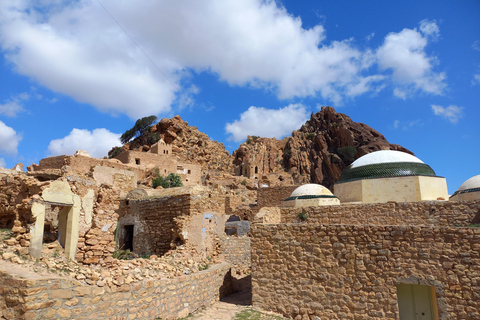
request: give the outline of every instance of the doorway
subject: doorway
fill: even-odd
[[[435,290],[434,286],[411,284],[399,284],[397,287],[397,295],[400,319],[401,320],[438,320],[438,309],[436,301]]]
[[[123,250],[130,250],[132,253],[133,249],[133,241],[134,229],[134,225],[124,225],[123,236],[123,242],[120,247]]]

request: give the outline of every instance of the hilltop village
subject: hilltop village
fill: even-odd
[[[150,127],[147,133],[109,152],[109,157],[98,159],[81,150],[74,154],[45,158],[23,170],[22,163],[11,169],[0,169],[0,223],[2,242],[0,265],[0,319],[178,319],[238,291],[250,290],[253,308],[274,312],[295,320],[344,319],[480,319],[480,176],[475,173],[451,197],[447,190],[447,181],[409,150],[389,142],[378,132],[326,106],[289,137],[279,140],[251,136],[231,156],[220,143],[213,141],[180,118],[164,119]],[[174,173],[180,177],[183,187],[153,188],[153,179]]]

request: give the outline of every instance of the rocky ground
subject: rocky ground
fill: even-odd
[[[89,285],[104,286],[118,286],[151,278],[159,279],[170,278],[190,274],[207,269],[212,264],[218,262],[216,257],[211,260],[199,258],[194,249],[180,246],[161,257],[153,255],[149,257],[138,257],[126,251],[118,251],[114,253],[115,258],[106,258],[102,264],[96,264],[86,265],[67,259],[62,248],[56,240],[55,242],[44,244],[41,258],[31,258],[20,245],[8,245],[4,243],[0,245],[0,254],[1,260],[9,261],[28,271],[34,272],[40,275],[53,275],[75,279]],[[0,230],[0,239],[6,241],[11,237],[11,230]]]

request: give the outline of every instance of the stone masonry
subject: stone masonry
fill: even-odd
[[[363,319],[399,319],[396,290],[397,284],[422,284],[434,287],[438,306],[439,319],[480,319],[480,228],[467,228],[404,226],[382,226],[295,224],[265,225],[258,224],[253,229],[252,258],[253,307],[278,312],[295,320],[332,319],[352,320]]]
[[[84,320],[88,319],[109,320],[143,319],[147,320],[158,319],[170,320],[185,317],[191,312],[203,306],[209,306],[231,292],[230,264],[223,263],[211,267],[205,271],[172,279],[152,279],[119,286],[109,286],[101,287],[84,285],[77,281],[68,279],[37,277],[33,279],[23,279],[21,272],[0,272],[0,314],[5,319],[25,320],[66,319]]]

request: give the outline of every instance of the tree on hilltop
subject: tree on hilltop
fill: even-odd
[[[152,115],[153,116],[144,117],[140,119],[138,119],[133,127],[122,134],[120,138],[121,144],[125,144],[134,138],[139,136],[143,134],[150,129],[151,125],[156,121],[157,121],[157,117]]]

